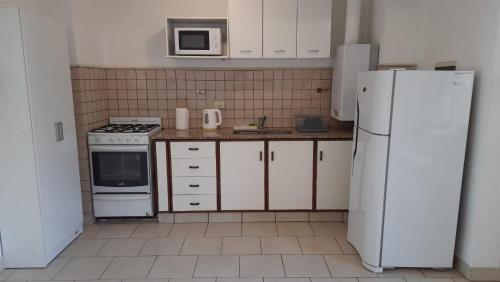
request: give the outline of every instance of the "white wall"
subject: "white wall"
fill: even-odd
[[[71,64],[76,64],[76,59],[75,46],[72,28],[71,1],[65,0],[42,0],[44,1],[36,0],[0,0],[0,6],[6,6],[10,7],[15,6],[23,8],[31,11],[50,16],[59,20],[65,25],[66,25],[69,43],[69,47],[70,59]]]
[[[498,141],[500,137],[500,112],[497,108],[500,104],[500,1],[494,0],[374,0],[371,34],[371,40],[381,45],[380,59],[382,63],[417,63],[420,69],[433,69],[436,62],[457,60],[459,69],[477,71],[476,76],[470,127],[468,150],[465,170],[459,227],[459,233],[457,237],[456,254],[471,267],[500,268],[500,149]]]

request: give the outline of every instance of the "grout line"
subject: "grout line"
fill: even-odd
[[[197,256],[196,263],[195,262],[195,267],[193,268],[192,277],[192,278],[196,278],[194,276],[198,263],[199,259],[200,256]]]
[[[285,268],[283,259],[283,255],[279,255],[281,260],[283,272],[284,274],[285,279],[287,276]]]
[[[100,280],[101,278],[104,274],[109,268],[110,266],[113,262],[115,258],[114,255],[111,260],[104,270],[99,276],[97,280]]]
[[[325,264],[329,272],[331,277],[335,277],[333,275],[333,272],[330,268],[327,262],[326,261],[325,255],[321,255],[321,257],[322,257]]]
[[[148,279],[148,278],[153,267],[158,259],[159,256],[155,256],[155,258],[153,262],[149,268],[148,272],[147,273],[145,278],[143,279]]]

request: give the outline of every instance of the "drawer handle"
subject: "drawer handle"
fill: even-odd
[[[271,151],[271,161],[274,161],[274,151]]]
[[[323,159],[323,151],[320,151],[320,153],[319,160],[322,161]]]
[[[312,50],[308,50],[309,53],[317,53],[320,51],[318,49],[314,49]]]
[[[192,188],[197,188],[201,185],[197,184],[190,184],[189,187]]]
[[[282,49],[277,49],[279,50],[274,50],[275,54],[276,53],[282,54],[286,52],[286,51]]]
[[[244,54],[248,54],[252,53],[252,50],[246,49],[242,50],[239,51]]]
[[[200,167],[198,166],[189,166],[190,169],[197,169]]]
[[[197,151],[200,149],[196,147],[191,147],[187,150],[192,151]]]
[[[190,205],[193,206],[198,206],[201,204],[198,202],[190,202]]]
[[[263,153],[261,150],[259,153],[259,158],[261,162],[263,159]]]

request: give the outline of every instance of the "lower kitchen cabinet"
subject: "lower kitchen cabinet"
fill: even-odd
[[[167,142],[155,142],[155,150],[156,172],[156,180],[158,204],[158,211],[163,212],[169,210],[168,189],[167,159]]]
[[[314,141],[269,141],[269,210],[305,210],[312,209],[313,160],[313,155]]]
[[[317,160],[317,209],[348,209],[349,201],[350,172],[352,159],[352,141],[318,141]]]
[[[264,210],[265,189],[264,186],[265,182],[264,177],[265,166],[264,153],[264,141],[247,141],[243,142],[237,141],[232,142],[220,142],[220,169],[221,191],[221,210]]]

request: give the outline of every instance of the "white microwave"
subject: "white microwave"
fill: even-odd
[[[175,50],[175,55],[193,55],[212,56],[221,55],[221,28],[174,28]]]

